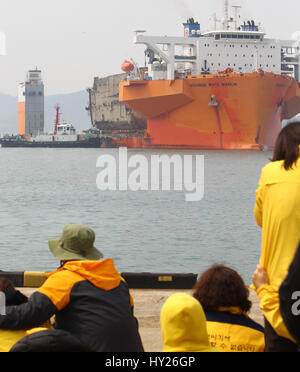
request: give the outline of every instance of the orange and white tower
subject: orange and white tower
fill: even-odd
[[[23,135],[29,136],[33,136],[44,132],[44,86],[41,75],[41,70],[35,69],[37,70],[30,70],[27,75],[27,80],[19,85],[18,104],[18,134]]]

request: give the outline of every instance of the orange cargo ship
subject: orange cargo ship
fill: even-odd
[[[191,18],[185,23],[184,37],[176,38],[144,36],[141,32],[136,32],[135,43],[147,45],[146,54],[149,58],[148,75],[143,79],[134,76],[132,72],[128,73],[127,81],[121,82],[119,90],[120,102],[124,103],[136,112],[143,115],[149,121],[144,138],[124,138],[116,144],[130,148],[189,149],[228,149],[259,150],[272,148],[282,126],[282,120],[291,118],[300,112],[299,55],[299,48],[295,42],[266,39],[264,31],[253,21],[249,21],[238,27],[237,20],[239,16],[235,6],[235,17],[229,17],[228,2],[225,0],[225,14],[220,28],[216,28],[217,20],[215,18],[215,29],[201,34],[200,25]],[[230,23],[234,23],[235,27],[231,30]]]
[[[169,81],[134,81],[121,83],[120,90],[120,99],[136,111],[142,113],[148,120],[148,128],[145,138],[131,138],[123,139],[122,145],[130,147],[151,148],[238,149],[256,150],[264,148],[272,148],[280,130],[282,120],[292,117],[298,113],[300,102],[300,85],[291,78],[273,74],[260,72],[248,74],[234,74],[206,76],[191,76],[185,79]],[[296,100],[293,106],[288,111],[284,103],[290,95],[291,99],[286,104],[292,105],[292,100]],[[292,93],[296,90],[297,83],[297,96]]]

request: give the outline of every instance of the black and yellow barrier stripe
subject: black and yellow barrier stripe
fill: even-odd
[[[130,289],[171,289],[178,290],[180,289],[189,290],[193,288],[197,280],[197,275],[195,274],[149,273],[121,273],[122,277],[126,280]],[[31,272],[27,271],[21,272],[8,272],[0,271],[0,278],[6,278],[12,281],[15,287],[22,288],[39,288],[46,280],[49,273],[45,272]]]
[[[46,281],[48,273],[44,272],[7,272],[0,271],[0,278],[6,278],[8,279],[13,283],[15,287],[22,288],[38,288]]]
[[[130,289],[171,289],[178,290],[182,289],[187,290],[193,289],[197,281],[198,277],[196,274],[188,274],[166,273],[121,273],[122,277],[126,280]]]

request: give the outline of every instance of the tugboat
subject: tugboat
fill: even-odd
[[[72,124],[64,122],[61,125],[60,120],[61,113],[59,104],[56,107],[56,119],[53,133],[43,134],[33,137],[19,136],[6,136],[0,140],[0,146],[4,148],[14,148],[18,147],[25,148],[101,148],[105,139],[101,138],[98,132],[95,132],[95,129],[89,130],[82,134],[77,134],[76,130]]]

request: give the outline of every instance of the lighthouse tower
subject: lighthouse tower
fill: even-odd
[[[22,135],[31,136],[37,135],[44,132],[44,85],[42,80],[41,71],[36,68],[36,70],[30,70],[27,74],[27,80],[19,85],[18,112],[18,134]]]

